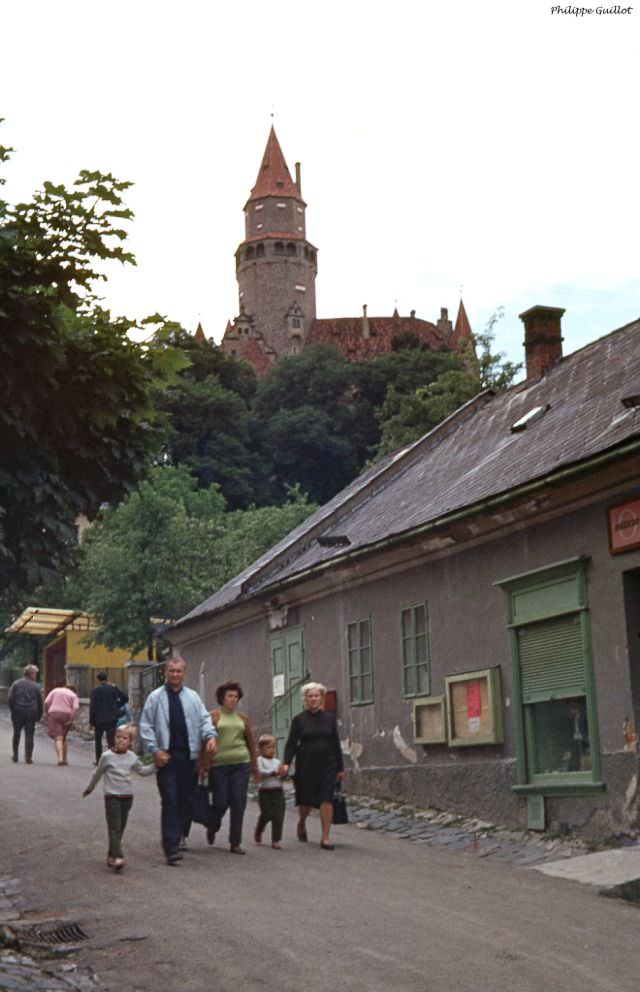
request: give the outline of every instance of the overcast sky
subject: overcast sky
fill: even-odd
[[[105,298],[114,312],[137,318],[158,310],[192,330],[200,319],[207,335],[218,340],[238,308],[234,252],[244,233],[243,207],[257,174],[274,111],[276,130],[292,174],[295,161],[301,161],[308,239],[319,248],[318,317],[353,316],[366,302],[370,316],[415,310],[419,317],[435,320],[444,305],[455,316],[461,287],[472,327],[481,330],[499,305],[506,313],[497,330],[496,347],[521,360],[522,326],[517,314],[537,303],[564,307],[565,354],[640,315],[638,81],[640,6],[627,15],[551,14],[552,3],[539,0],[394,0],[351,0],[289,3],[139,0],[45,0],[3,0],[0,48],[0,141],[15,148],[3,194],[10,200],[26,197],[46,179],[70,183],[81,168],[100,169],[136,183],[127,200],[135,212],[130,239],[138,268],[112,270]]]

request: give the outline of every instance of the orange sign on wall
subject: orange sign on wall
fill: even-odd
[[[609,527],[610,549],[611,553],[615,554],[640,547],[640,500],[634,500],[609,509]]]

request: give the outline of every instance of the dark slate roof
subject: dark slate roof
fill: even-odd
[[[640,394],[640,319],[566,357],[539,380],[523,382],[500,394],[482,393],[417,442],[389,456],[365,472],[252,565],[177,623],[182,623],[220,609],[314,567],[389,538],[396,537],[534,481],[640,438],[640,407],[625,408],[622,398]],[[548,408],[544,414],[520,432],[512,433],[511,426],[537,407]]]

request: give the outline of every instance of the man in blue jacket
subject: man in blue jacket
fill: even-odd
[[[213,755],[216,750],[216,733],[209,714],[198,694],[184,685],[186,662],[179,656],[168,660],[165,666],[165,684],[152,692],[146,700],[140,719],[140,735],[146,749],[152,752],[158,772],[157,781],[161,799],[161,825],[163,850],[169,865],[177,865],[182,858],[180,842],[190,823],[195,775],[195,763],[203,741],[208,754]]]

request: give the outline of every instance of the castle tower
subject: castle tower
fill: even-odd
[[[236,251],[236,273],[239,290],[240,313],[251,320],[251,327],[233,327],[239,339],[249,334],[260,337],[276,358],[299,352],[303,347],[316,315],[315,284],[317,269],[317,249],[306,240],[305,221],[306,205],[301,195],[300,165],[296,163],[296,180],[292,180],[276,135],[272,126],[255,185],[245,206],[245,238]],[[244,342],[237,340],[241,353]],[[233,343],[225,334],[226,342],[229,346]]]

